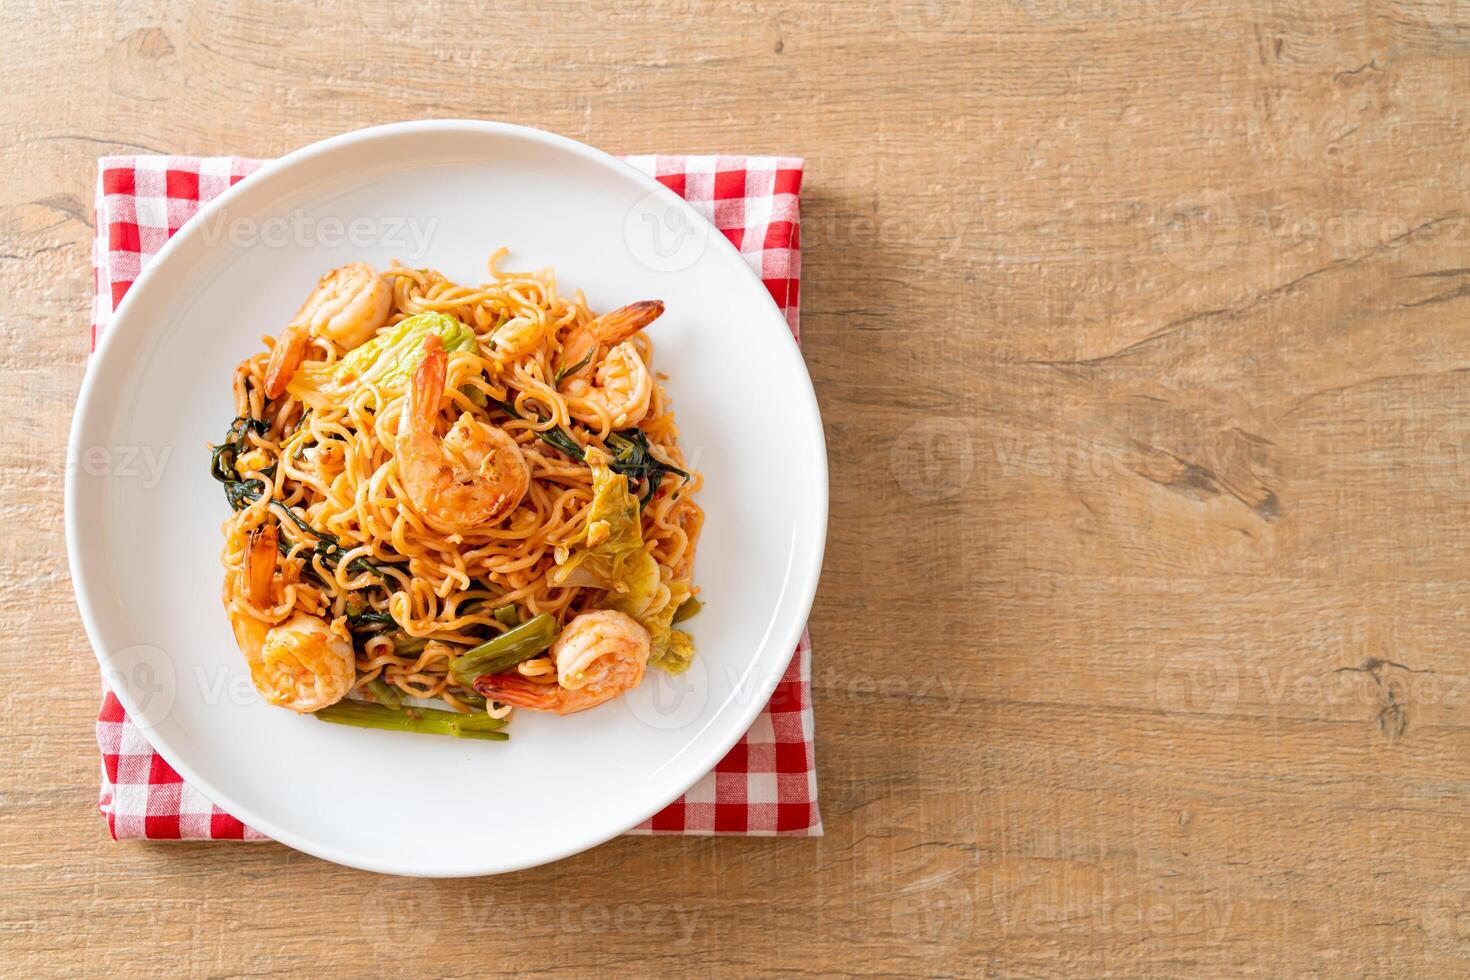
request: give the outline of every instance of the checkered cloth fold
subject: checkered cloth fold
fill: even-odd
[[[821,835],[817,805],[810,684],[810,640],[804,631],[790,664],[752,727],[716,767],[679,799],[630,832],[646,834]],[[100,159],[95,206],[93,348],[129,287],[165,242],[207,202],[266,162],[233,157],[116,156]],[[799,339],[799,198],[803,161],[784,157],[642,155],[623,159],[682,196],[734,244],[762,280]],[[223,811],[188,784],[154,751],[139,727],[131,723],[113,692],[105,690],[96,730],[102,756],[100,808],[115,839],[258,839],[264,836]]]

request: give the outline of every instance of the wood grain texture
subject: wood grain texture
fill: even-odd
[[[3,718],[0,728],[0,948],[18,975],[104,972],[431,974],[864,973],[905,974],[1463,973],[1470,965],[1470,698],[1464,561],[1470,542],[1470,7],[1462,1],[1283,0],[1250,8],[1221,0],[996,0],[990,3],[603,3],[24,4],[6,0],[7,41],[0,71],[0,408]],[[61,529],[64,441],[87,350],[91,192],[97,155],[125,151],[273,155],[348,128],[419,116],[482,116],[538,125],[610,150],[779,152],[805,155],[803,343],[825,418],[832,468],[832,524],[814,631],[819,773],[828,836],[819,840],[623,839],[548,867],[487,881],[387,880],[325,864],[277,846],[111,844],[96,813],[95,668],[72,602]]]

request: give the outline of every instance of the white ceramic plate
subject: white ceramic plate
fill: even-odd
[[[543,131],[485,122],[435,121],[378,127],[330,139],[289,155],[229,190],[178,233],[128,292],[88,369],[72,430],[66,508],[69,556],[81,614],[106,678],[163,758],[218,805],[275,839],[328,860],[380,872],[438,876],[487,875],[551,861],[591,847],[635,825],[677,797],[713,766],[754,720],[788,662],[813,599],[825,539],[827,500],[825,447],[816,402],[798,350],[770,296],[733,247],[671,192],[604,153]],[[669,310],[653,329],[657,369],[668,373],[685,447],[707,478],[701,501],[708,514],[695,570],[707,606],[689,625],[700,650],[693,669],[677,680],[656,671],[632,695],[596,710],[564,718],[518,712],[507,744],[342,728],[265,705],[254,693],[220,605],[220,526],[229,510],[209,473],[207,448],[230,424],[232,367],[289,318],[323,271],[350,261],[435,266],[456,281],[481,282],[490,250],[510,246],[509,268],[554,266],[563,288],[583,288],[594,310],[660,297]]]

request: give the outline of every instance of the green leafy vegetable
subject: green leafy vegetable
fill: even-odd
[[[347,625],[352,632],[372,635],[397,629],[397,624],[388,611],[371,610],[358,612],[349,607],[347,617]]]
[[[605,454],[599,452],[588,457],[593,483],[593,498],[589,508],[581,546],[574,550],[567,560],[549,573],[551,584],[559,586],[588,586],[646,597],[657,590],[658,572],[656,563],[643,547],[641,516],[637,498],[630,492],[628,477],[611,469]]]
[[[257,478],[243,479],[237,469],[238,456],[248,449],[248,432],[263,434],[270,428],[267,420],[238,416],[227,431],[225,439],[212,449],[210,471],[213,478],[222,484],[228,504],[236,511],[259,501],[267,488],[265,482]],[[283,521],[289,521],[296,529],[314,540],[312,555],[320,558],[328,568],[335,569],[345,551],[338,536],[316,530],[282,501],[273,499],[268,504]],[[348,564],[350,572],[370,572],[384,578],[388,567],[360,555]],[[283,555],[291,553],[293,545],[282,537],[278,541],[278,548]],[[264,475],[273,475],[276,468],[274,464],[262,471]]]
[[[415,637],[399,629],[391,635],[395,654],[402,656],[416,656],[422,653],[429,641],[427,638]]]
[[[489,398],[484,391],[474,385],[466,384],[459,387],[459,391],[467,397],[472,403],[478,407],[483,408],[487,406],[489,402]]]
[[[702,608],[702,603],[697,598],[691,597],[678,607],[673,616],[672,623],[679,623],[694,617]]]
[[[556,372],[554,380],[554,387],[559,388],[564,378],[570,375],[575,374],[588,365],[591,361],[595,351],[590,351],[581,360],[571,366],[562,368]]]
[[[646,506],[656,493],[666,473],[674,473],[686,481],[691,478],[688,473],[660,459],[652,452],[645,433],[639,427],[612,432],[607,441],[608,446],[613,452],[612,468],[640,484],[639,498],[640,506]]]
[[[630,490],[628,476],[615,472],[600,453],[589,457],[594,492],[581,545],[572,551],[566,561],[548,574],[553,586],[586,586],[608,590],[603,606],[629,615],[649,631],[651,642],[650,663],[676,672],[686,667],[693,652],[692,643],[685,634],[676,642],[671,624],[677,609],[689,599],[688,587],[681,583],[668,583],[668,599],[659,603],[662,582],[659,565],[644,546],[639,502]]]
[[[346,550],[341,546],[340,539],[335,535],[317,530],[299,516],[282,501],[272,499],[269,504],[280,516],[289,520],[299,531],[316,539],[311,555],[320,558],[328,568],[335,569]],[[363,556],[359,556],[348,563],[348,572],[370,572],[384,579],[388,567]]]
[[[660,459],[653,452],[642,429],[636,427],[612,432],[606,443],[613,454],[609,465],[613,471],[628,477],[640,487],[638,498],[640,509],[652,500],[666,474],[672,473],[687,481],[691,477],[687,472]],[[548,430],[534,432],[539,439],[577,461],[586,461],[586,451],[570,434],[558,427]],[[527,417],[507,401],[488,399],[493,404],[512,418],[523,420]],[[546,419],[533,414],[532,420],[542,424]]]
[[[681,631],[672,629],[672,620],[679,607],[688,598],[688,588],[681,583],[669,582],[670,599],[661,606],[655,607],[645,603],[635,612],[636,604],[631,596],[610,594],[605,604],[609,607],[623,611],[634,617],[649,631],[651,643],[650,663],[671,673],[678,673],[687,667],[693,655],[693,639]]]
[[[305,426],[312,413],[312,409],[307,408],[297,420],[287,435],[288,443]],[[301,459],[308,445],[308,440],[302,439],[297,442],[291,454],[292,458],[296,460]]]
[[[581,461],[585,459],[585,451],[569,434],[559,428],[554,428],[544,431],[535,430],[535,435],[545,443],[574,459]],[[521,413],[509,402],[491,398],[489,401],[506,414],[517,420],[523,420],[527,417]],[[541,423],[546,420],[539,416],[533,416],[533,421]]]
[[[680,630],[670,630],[668,644],[657,659],[651,658],[650,662],[671,674],[678,674],[686,670],[692,661],[695,652],[692,636]]]
[[[257,499],[264,488],[264,483],[258,479],[243,480],[237,470],[237,458],[249,449],[248,434],[252,432],[263,436],[270,428],[267,420],[238,415],[232,422],[223,441],[214,447],[211,453],[210,475],[223,485],[227,500],[233,510],[238,511]]]

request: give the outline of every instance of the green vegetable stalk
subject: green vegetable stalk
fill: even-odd
[[[389,684],[379,676],[365,685],[364,689],[378,704],[395,710],[401,708],[403,701],[403,695],[400,689],[395,685]]]
[[[473,648],[451,661],[450,671],[459,683],[468,686],[479,676],[505,672],[523,661],[531,659],[550,647],[557,635],[555,618],[549,614],[543,613],[487,642]]]
[[[508,740],[509,736],[500,730],[507,722],[478,713],[462,714],[447,711],[412,707],[395,709],[362,702],[344,700],[315,712],[315,717],[326,722],[357,727],[442,735],[463,738],[502,741]]]

